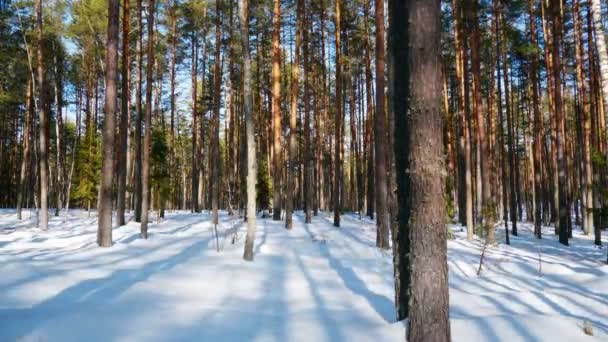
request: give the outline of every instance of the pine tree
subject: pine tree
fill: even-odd
[[[107,45],[106,68],[105,115],[104,121],[103,144],[103,153],[100,196],[98,213],[99,217],[98,222],[98,232],[97,241],[99,246],[104,247],[112,247],[112,196],[114,169],[114,155],[115,119],[117,103],[117,78],[119,15],[119,0],[110,0],[108,14],[108,34]]]

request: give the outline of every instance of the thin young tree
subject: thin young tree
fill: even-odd
[[[246,152],[247,166],[246,184],[247,192],[247,232],[244,253],[244,259],[250,261],[254,259],[253,248],[255,239],[256,225],[256,179],[257,175],[256,164],[256,146],[252,108],[251,77],[251,62],[249,48],[249,0],[239,0],[238,6],[240,25],[240,35],[243,60],[243,109],[245,120],[246,139],[247,148]]]
[[[393,66],[393,100],[395,119],[395,129],[394,134],[399,206],[399,242],[406,245],[399,246],[401,271],[405,273],[395,276],[406,277],[411,273],[411,287],[409,301],[409,323],[407,340],[411,342],[431,341],[438,342],[447,342],[451,340],[450,334],[447,259],[447,231],[445,223],[444,182],[443,120],[441,106],[441,46],[440,42],[441,28],[441,1],[409,0],[405,1],[391,1],[390,12],[390,52],[394,61],[404,61]]]
[[[97,241],[99,246],[104,247],[112,247],[112,196],[114,169],[114,158],[113,158],[115,134],[115,118],[117,107],[117,62],[119,26],[119,12],[120,0],[110,0],[108,3],[108,31],[106,47],[106,80],[105,103],[105,112],[103,138],[103,152],[100,196],[98,214],[99,215]]]
[[[155,6],[155,0],[150,0],[149,5],[147,28],[148,33],[147,52],[146,85],[145,123],[143,151],[142,180],[142,207],[141,230],[141,238],[146,239],[148,238],[149,207],[150,203],[150,188],[149,184],[150,176],[150,158],[151,136],[152,114],[152,94],[153,78],[154,56],[154,28]]]

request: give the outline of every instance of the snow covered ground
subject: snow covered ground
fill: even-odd
[[[96,247],[96,218],[78,210],[51,220],[49,233],[34,229],[35,217],[26,212],[24,221],[17,221],[13,210],[0,212],[0,341],[386,341],[404,341],[405,323],[394,322],[392,266],[391,256],[374,248],[375,228],[373,222],[351,215],[344,217],[342,229],[333,228],[330,217],[313,217],[313,224],[305,226],[301,213],[296,214],[293,231],[284,230],[282,222],[259,219],[254,263],[242,262],[245,227],[238,218],[222,214],[216,240],[207,214],[169,213],[163,222],[150,225],[150,240],[139,240],[139,224],[133,223],[114,229],[114,246],[108,250]],[[479,241],[468,242],[458,226],[456,236],[449,244],[451,323],[454,341],[608,341],[608,267],[604,263],[606,250],[593,247],[592,241],[576,232],[569,248],[559,246],[549,227],[545,231],[545,238],[539,242],[532,237],[529,225],[520,225],[520,237],[512,237],[512,246],[501,245],[487,250],[481,277],[476,274],[483,243]],[[583,321],[588,321],[593,329],[594,337],[583,335]],[[539,250],[542,262],[539,273]]]

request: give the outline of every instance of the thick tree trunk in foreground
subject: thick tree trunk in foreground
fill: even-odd
[[[108,25],[107,51],[106,60],[106,80],[105,103],[105,112],[103,138],[103,154],[101,180],[101,185],[98,214],[98,228],[97,241],[99,246],[108,247],[112,246],[112,194],[114,157],[113,159],[115,132],[115,118],[117,106],[117,61],[119,18],[119,0],[109,0]]]
[[[411,288],[409,302],[409,324],[407,340],[411,342],[428,341],[441,342],[450,341],[447,258],[444,192],[444,181],[443,130],[441,104],[440,37],[440,1],[411,0],[403,2],[392,2],[390,18],[398,18],[390,23],[392,60],[405,62],[395,63],[393,79],[395,123],[395,152],[398,188],[399,214],[400,273],[395,276],[405,280],[401,286],[406,286],[411,271]]]
[[[40,216],[39,227],[43,230],[48,230],[48,163],[49,117],[46,102],[46,91],[45,70],[43,54],[43,33],[42,0],[37,0],[37,35],[38,41],[37,68],[37,72],[39,96],[38,106],[40,115],[39,120],[40,131],[39,136],[39,155],[38,153],[39,167],[40,199]]]
[[[150,0],[149,6],[148,23],[147,69],[146,82],[146,93],[145,124],[143,154],[142,177],[142,207],[141,230],[141,237],[146,240],[148,236],[149,204],[150,189],[149,185],[150,173],[150,155],[152,115],[152,92],[154,57],[154,27],[155,5],[155,0]]]
[[[244,259],[249,261],[253,260],[253,248],[255,239],[256,223],[256,179],[257,175],[256,168],[256,144],[254,132],[254,125],[252,109],[251,76],[251,64],[249,48],[249,0],[239,0],[239,5],[240,33],[243,58],[243,109],[245,118],[247,146],[247,174],[246,178],[247,188],[247,231],[244,254]]]

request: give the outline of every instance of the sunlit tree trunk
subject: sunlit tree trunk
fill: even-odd
[[[281,216],[281,176],[282,172],[281,163],[281,96],[281,86],[280,63],[281,59],[280,38],[281,12],[281,0],[274,0],[273,19],[273,29],[272,42],[273,46],[272,73],[272,121],[273,143],[273,216],[273,220],[280,220]]]
[[[392,68],[395,74],[389,78],[393,81],[395,124],[395,147],[399,208],[399,227],[400,273],[394,276],[405,278],[401,286],[408,286],[411,272],[411,288],[408,299],[409,307],[408,341],[413,342],[429,341],[440,342],[450,341],[446,230],[444,218],[445,214],[444,191],[444,172],[443,120],[440,105],[441,101],[440,40],[441,31],[440,18],[440,1],[411,0],[402,2],[390,1],[390,18],[396,18],[389,24],[392,60],[404,63],[395,63]]]
[[[240,35],[243,58],[243,109],[245,118],[247,147],[247,223],[247,232],[245,244],[244,260],[253,260],[253,248],[255,239],[256,221],[256,145],[254,133],[254,126],[252,108],[251,79],[251,65],[249,49],[249,0],[239,0]]]

